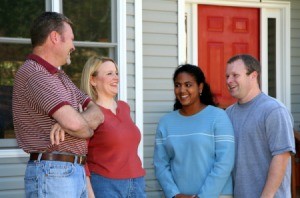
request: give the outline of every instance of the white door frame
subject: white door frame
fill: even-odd
[[[210,5],[243,7],[260,8],[260,59],[262,67],[261,84],[262,91],[268,95],[268,67],[264,67],[268,65],[268,33],[267,24],[268,18],[276,18],[276,94],[276,98],[285,104],[290,111],[291,107],[291,88],[290,71],[291,67],[290,62],[290,2],[263,0],[250,0],[246,1],[236,0],[179,0],[178,3],[178,54],[179,54],[178,58],[179,64],[187,62],[193,64],[198,64],[198,60],[197,31],[198,33],[197,20],[198,15],[197,10],[197,4]]]

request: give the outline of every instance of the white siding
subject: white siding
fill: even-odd
[[[134,120],[135,116],[135,68],[134,70],[135,64],[135,46],[134,48],[135,41],[135,37],[134,10],[134,1],[132,0],[128,0],[130,1],[127,1],[126,9],[127,19],[126,17],[127,33],[126,31],[127,37],[127,44],[126,48],[127,58],[127,98],[129,104],[132,112],[132,117]]]
[[[27,158],[2,158],[0,161],[0,197],[10,198],[14,198],[25,197],[24,184],[24,176],[26,165],[26,164],[28,160]]]
[[[291,108],[295,123],[295,129],[300,130],[300,1],[298,0],[292,0],[291,3],[291,104]]]
[[[146,179],[146,189],[148,198],[159,198],[164,196],[155,177],[153,166],[153,151],[155,131],[158,121],[162,115],[172,110],[174,96],[173,92],[172,77],[174,70],[177,66],[178,62],[178,47],[177,38],[178,40],[177,23],[177,0],[142,0],[143,26],[143,75],[144,119],[144,166],[147,172]],[[291,84],[291,90],[292,112],[295,122],[295,128],[300,130],[300,31],[300,0],[291,0]],[[23,177],[27,160],[26,158],[6,158],[0,160],[0,197],[24,197]],[[134,118],[135,112],[135,44],[135,32],[134,15],[134,0],[126,0],[126,8],[127,16],[126,20],[127,26],[126,30],[127,38],[127,45],[126,49],[127,57],[127,89],[128,99],[132,112],[132,118]]]
[[[147,171],[146,180],[147,197],[154,198],[163,197],[161,189],[155,177],[153,166],[153,150],[155,131],[159,118],[166,113],[172,110],[174,96],[173,94],[172,75],[178,63],[178,47],[177,39],[178,35],[177,30],[177,1],[163,0],[147,0],[143,2],[143,74],[144,98],[144,165]]]
[[[178,63],[178,57],[177,53],[178,49],[177,39],[178,35],[177,28],[177,1],[163,0],[155,0],[153,1],[147,0],[143,2],[143,57],[144,65],[143,64],[144,79],[144,161],[147,172],[146,180],[147,184],[147,195],[151,198],[163,197],[163,194],[155,178],[153,166],[153,148],[155,132],[159,118],[166,113],[172,110],[173,100],[174,99],[172,83],[172,75],[174,70]],[[295,121],[295,128],[300,130],[300,0],[291,0],[291,84],[292,113]]]

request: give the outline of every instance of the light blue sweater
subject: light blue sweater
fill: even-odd
[[[170,113],[162,117],[159,122],[157,129],[155,141],[154,162],[156,176],[164,191],[166,198],[170,198],[180,193],[193,195],[197,194],[200,198],[216,198],[222,195],[232,195],[232,182],[231,173],[234,163],[234,134],[232,125],[227,115],[224,110],[212,106],[208,106],[195,115],[189,116],[182,116],[178,110]]]

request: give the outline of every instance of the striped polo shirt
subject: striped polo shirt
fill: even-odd
[[[39,152],[51,152],[55,151],[62,152],[66,152],[81,155],[85,155],[87,152],[86,140],[74,137],[66,133],[64,141],[58,145],[51,145],[50,140],[50,135],[51,127],[57,122],[52,116],[59,108],[65,105],[70,105],[77,110],[80,103],[84,107],[90,102],[90,98],[78,89],[64,72],[55,67],[37,55],[31,54],[17,72],[15,78],[13,92],[13,98],[12,102],[13,114],[14,128],[18,144],[26,153]]]

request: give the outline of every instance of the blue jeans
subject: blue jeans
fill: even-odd
[[[91,182],[94,193],[96,198],[146,198],[145,189],[145,182],[144,177],[135,178],[129,179],[110,179],[94,173],[91,173]]]
[[[25,188],[26,198],[87,198],[86,181],[84,166],[75,163],[55,161],[47,161],[43,160],[41,161],[35,160],[37,161],[30,161],[28,162],[25,174]]]

